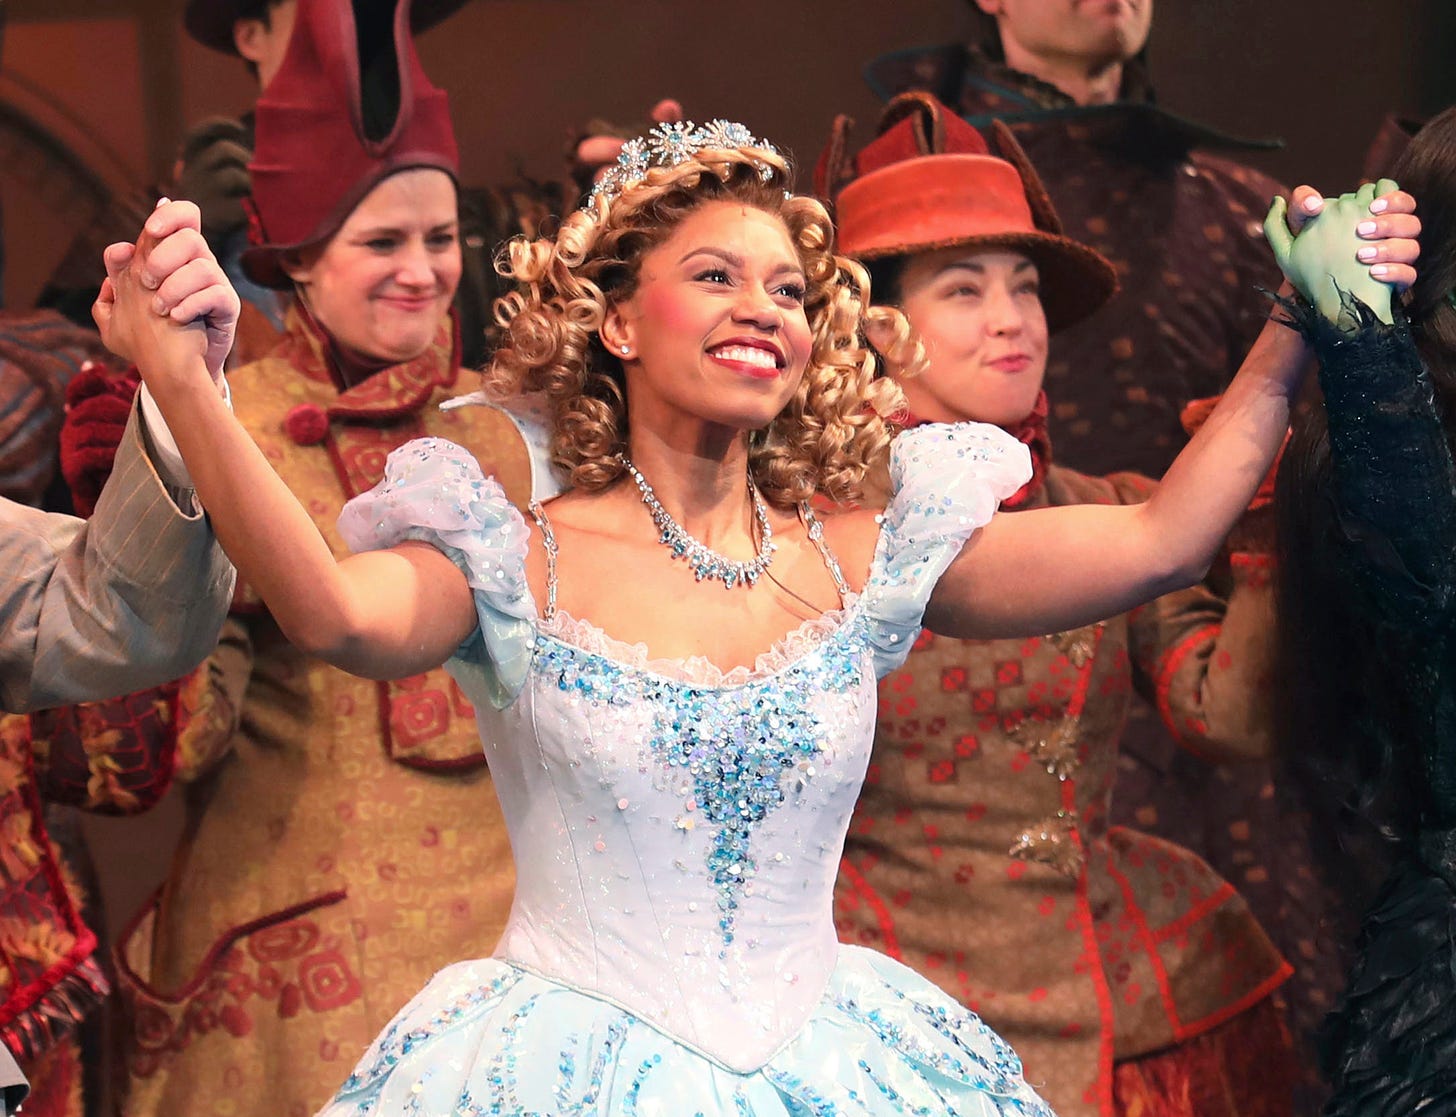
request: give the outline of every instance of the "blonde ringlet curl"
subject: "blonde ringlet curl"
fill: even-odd
[[[516,282],[516,290],[497,301],[494,314],[502,339],[484,376],[485,392],[500,401],[526,393],[544,393],[552,411],[551,455],[577,489],[598,492],[625,474],[617,455],[628,445],[626,398],[621,362],[603,345],[599,333],[609,304],[633,296],[642,257],[669,237],[680,222],[701,205],[717,200],[738,201],[783,219],[806,274],[805,309],[813,338],[809,360],[795,397],[766,428],[751,433],[749,459],[753,480],[767,501],[785,510],[818,496],[840,504],[862,501],[865,474],[883,463],[893,432],[886,419],[904,406],[895,382],[876,374],[879,359],[864,339],[865,324],[883,319],[895,341],[888,360],[913,366],[922,359],[907,322],[897,310],[870,307],[868,278],[860,264],[835,254],[832,222],[818,200],[786,193],[790,167],[775,150],[746,147],[703,150],[676,165],[654,168],[613,198],[599,197],[564,219],[554,238],[512,239],[497,259],[497,271]]]

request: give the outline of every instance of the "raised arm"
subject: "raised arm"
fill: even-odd
[[[336,561],[308,515],[212,387],[209,363],[222,360],[214,335],[237,313],[237,298],[201,236],[196,206],[180,201],[161,206],[149,217],[138,245],[111,245],[106,254],[108,278],[94,312],[108,346],[135,363],[172,431],[221,544],[242,575],[256,588],[286,635],[300,648],[350,672],[374,678],[401,678],[441,664],[477,625],[472,594],[462,572],[437,549],[417,542]]]
[[[1146,504],[1130,507],[1075,506],[996,516],[969,544],[941,578],[925,616],[931,630],[964,637],[985,638],[1059,631],[1119,614],[1146,600],[1195,583],[1206,571],[1222,541],[1250,501],[1284,439],[1308,351],[1304,341],[1281,324],[1267,323],[1217,408],[1172,465],[1155,495]],[[1373,188],[1327,204],[1308,248],[1349,277],[1344,286],[1380,287],[1388,303],[1390,285],[1406,286],[1413,280],[1419,227],[1412,198],[1395,190],[1384,195],[1380,217],[1372,217]],[[1305,188],[1296,195],[1300,210],[1313,193]],[[1356,251],[1373,246],[1376,255],[1357,260]],[[1369,275],[1372,264],[1384,269],[1377,280]],[[1369,221],[1375,228],[1356,232]]]
[[[1351,300],[1348,313],[1360,329],[1347,330],[1307,303],[1296,310],[1299,328],[1310,338],[1318,358],[1328,436],[1329,476],[1323,507],[1328,519],[1322,543],[1352,580],[1361,607],[1381,622],[1418,633],[1449,627],[1456,602],[1456,471],[1429,375],[1403,322],[1386,326],[1375,323],[1373,310]]]

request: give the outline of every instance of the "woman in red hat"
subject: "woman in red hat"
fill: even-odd
[[[317,1110],[403,1000],[446,963],[490,952],[505,922],[514,883],[509,847],[467,698],[441,670],[409,672],[396,681],[359,681],[288,641],[251,587],[242,587],[216,653],[184,686],[176,723],[177,773],[187,792],[187,827],[159,898],[138,915],[117,951],[119,981],[129,1015],[126,1051],[128,1117],[293,1114]],[[511,419],[484,407],[442,411],[439,404],[476,387],[458,365],[459,341],[450,309],[461,270],[455,183],[456,147],[444,93],[429,84],[408,37],[408,4],[299,0],[287,54],[257,105],[253,242],[243,261],[255,279],[292,295],[283,336],[269,354],[229,375],[238,419],[335,548],[343,549],[332,524],[346,501],[378,482],[388,452],[410,439],[433,433],[461,443],[523,503],[529,494],[529,467]]]
[[[842,938],[889,951],[980,1013],[1015,1045],[1033,1082],[1062,1117],[1126,1114],[1250,1117],[1289,1113],[1294,1070],[1288,1037],[1271,994],[1291,973],[1235,889],[1187,849],[1108,823],[1121,733],[1134,688],[1156,704],[1179,740],[1203,758],[1234,760],[1267,753],[1271,604],[1262,539],[1269,511],[1253,511],[1236,532],[1233,555],[1205,582],[1110,619],[1032,639],[968,641],[924,633],[904,666],[885,678],[869,778],[847,841],[835,908]],[[1063,236],[1048,196],[1010,132],[996,125],[985,137],[928,94],[904,94],[889,104],[878,136],[851,162],[843,152],[848,119],[841,118],[820,176],[834,188],[841,250],[867,264],[875,303],[901,308],[927,349],[927,364],[899,380],[909,405],[900,425],[968,421],[994,423],[1028,446],[1035,471],[1029,483],[1002,503],[1003,510],[1144,503],[1156,484],[1135,474],[1089,477],[1053,463],[1043,385],[1050,335],[1096,311],[1115,290],[1114,270],[1098,253]]]
[[[788,194],[784,158],[736,123],[667,124],[624,146],[616,167],[551,239],[512,242],[508,267],[519,288],[498,309],[506,338],[485,378],[493,395],[545,392],[553,458],[574,487],[524,518],[464,449],[424,438],[391,454],[384,481],[344,510],[338,529],[365,553],[341,561],[238,424],[197,390],[197,340],[160,316],[190,317],[141,282],[183,267],[216,271],[186,206],[159,210],[141,247],[109,249],[110,289],[96,309],[107,341],[135,358],[174,430],[220,537],[292,640],[352,672],[383,678],[448,664],[475,704],[519,869],[511,918],[494,956],[456,963],[433,978],[374,1043],[325,1114],[534,1113],[870,1114],[1049,1115],[1007,1044],[943,990],[878,952],[836,942],[831,899],[845,831],[868,763],[876,709],[874,678],[901,665],[923,625],[960,638],[1043,632],[1083,625],[1195,579],[1253,494],[1281,442],[1306,349],[1293,333],[1271,330],[1155,497],[1145,504],[993,515],[1033,474],[1027,447],[991,423],[927,424],[894,439],[887,506],[816,514],[813,501],[854,502],[891,441],[883,415],[903,401],[861,339],[867,322],[904,341],[902,315],[868,308],[861,267],[833,252],[833,229],[820,203]],[[1415,255],[1407,239],[1377,246],[1403,262]]]

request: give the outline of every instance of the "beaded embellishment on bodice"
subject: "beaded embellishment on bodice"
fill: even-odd
[[[747,1069],[764,1062],[810,1012],[834,964],[836,946],[829,905],[843,837],[866,765],[875,709],[874,679],[859,621],[852,614],[816,648],[775,674],[722,688],[667,679],[538,632],[528,690],[509,709],[481,713],[486,740],[509,739],[520,752],[503,771],[495,749],[488,749],[514,845],[521,883],[498,956],[611,1000],[727,1065]]]
[[[917,630],[927,588],[1000,499],[1025,482],[1025,450],[998,430],[969,425],[907,442],[905,449],[953,463],[965,477],[929,476],[888,513],[865,594],[794,632],[753,666],[722,674],[689,664],[655,664],[586,624],[555,613],[553,593],[541,618],[524,580],[525,526],[492,484],[438,445],[423,446],[342,529],[361,540],[428,539],[456,560],[474,589],[482,627],[448,664],[472,701],[517,861],[517,892],[497,956],[515,966],[611,1003],[730,1070],[756,1071],[796,1036],[820,1003],[839,958],[831,901],[845,833],[868,761],[876,713],[876,674],[903,660]],[[555,547],[543,522],[548,559]]]
[[[829,907],[842,841],[868,758],[875,706],[873,665],[860,611],[853,606],[801,626],[750,668],[725,673],[701,664],[655,663],[585,623],[554,612],[537,621],[527,690],[510,708],[481,714],[481,728],[534,753],[536,762],[502,769],[489,750],[522,878],[497,956],[613,1001],[728,1066],[748,1070],[764,1063],[813,1010],[838,955]],[[528,817],[515,818],[511,803],[538,804]],[[539,519],[549,555],[556,547],[547,522]]]
[[[832,646],[802,658],[773,679],[724,689],[686,684],[634,669],[546,634],[537,638],[537,667],[561,691],[588,704],[621,707],[636,705],[650,712],[650,724],[637,755],[638,774],[650,774],[654,790],[678,805],[670,824],[680,832],[705,827],[710,835],[705,866],[715,896],[723,960],[735,940],[739,905],[753,895],[760,867],[753,842],[773,811],[792,795],[801,796],[822,770],[826,735],[838,727],[823,724],[814,703],[817,696],[843,696],[855,690],[863,674],[864,639],[851,632],[839,634]],[[781,863],[787,854],[780,850],[765,855]],[[620,811],[630,809],[625,797],[615,804]]]

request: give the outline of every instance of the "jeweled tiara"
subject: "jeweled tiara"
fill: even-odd
[[[591,209],[599,198],[614,199],[627,189],[640,183],[651,168],[673,166],[693,158],[703,150],[752,148],[773,155],[778,155],[777,149],[769,142],[757,139],[744,124],[716,119],[702,126],[686,121],[656,125],[645,135],[626,141],[616,161],[595,184],[583,208]],[[775,168],[765,162],[754,160],[764,181],[772,177]]]

